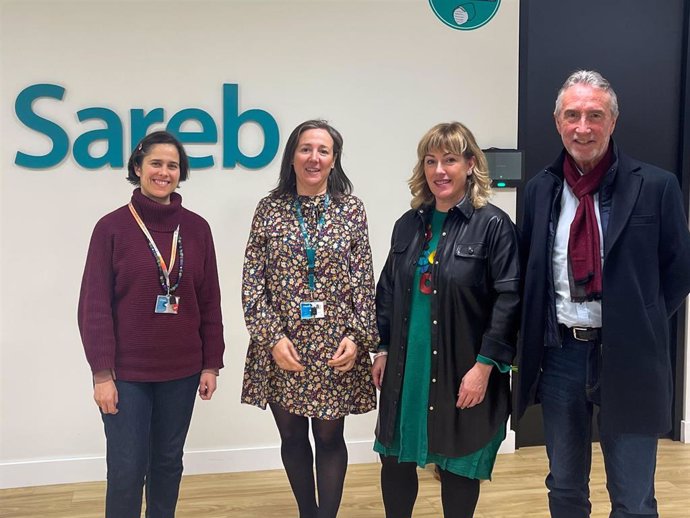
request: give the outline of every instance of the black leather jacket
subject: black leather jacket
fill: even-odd
[[[431,336],[432,349],[428,421],[429,451],[451,457],[463,456],[485,446],[506,420],[510,411],[509,376],[493,368],[484,401],[473,408],[462,410],[455,407],[461,379],[475,363],[478,354],[509,365],[513,360],[519,316],[519,284],[520,270],[516,229],[506,213],[491,204],[476,210],[466,197],[449,211],[438,244],[432,269]],[[389,352],[382,386],[376,435],[381,444],[389,446],[394,436],[397,411],[404,377],[412,286],[416,265],[423,245],[426,225],[433,211],[433,206],[407,211],[395,224],[388,258],[377,286],[377,319],[382,345],[388,345]]]

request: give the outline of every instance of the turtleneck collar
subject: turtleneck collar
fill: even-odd
[[[155,231],[170,232],[174,231],[177,226],[180,222],[182,213],[182,197],[177,193],[172,193],[170,197],[170,204],[166,205],[156,202],[148,198],[141,193],[141,189],[137,188],[133,192],[131,200],[135,208],[149,230]]]

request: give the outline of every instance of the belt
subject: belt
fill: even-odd
[[[574,326],[575,327],[568,327],[562,324],[559,325],[563,336],[572,336],[576,340],[586,342],[599,341],[601,336],[601,328],[594,328]]]

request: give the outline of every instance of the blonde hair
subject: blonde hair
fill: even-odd
[[[424,164],[425,156],[430,152],[436,150],[460,155],[467,160],[474,158],[474,166],[471,174],[467,179],[467,185],[466,192],[474,208],[480,208],[486,205],[492,194],[491,184],[486,157],[478,145],[471,131],[465,126],[458,122],[451,122],[438,124],[432,128],[423,136],[418,145],[417,152],[418,160],[408,184],[412,195],[411,206],[416,209],[424,205],[432,204],[435,199],[428,185],[424,171]]]

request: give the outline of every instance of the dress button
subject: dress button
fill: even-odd
[[[432,380],[432,383],[436,383],[436,379],[434,377]]]
[[[430,411],[433,411],[434,409],[433,405],[432,407],[431,405],[429,408]]]
[[[438,353],[437,350],[434,350],[433,353],[435,355],[439,354]]]
[[[433,290],[433,294],[437,294],[437,290]]]
[[[433,322],[434,325],[437,325],[437,321],[435,319]]]
[[[448,234],[446,232],[442,232],[442,236],[446,236]]]

